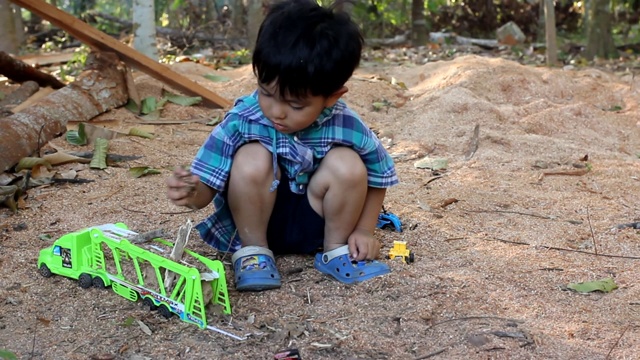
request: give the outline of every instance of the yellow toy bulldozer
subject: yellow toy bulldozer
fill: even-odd
[[[414,255],[407,247],[405,241],[394,241],[394,245],[389,251],[387,258],[392,260],[397,257],[401,257],[406,264],[414,263]]]

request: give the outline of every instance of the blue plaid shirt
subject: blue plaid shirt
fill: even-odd
[[[243,145],[249,142],[258,141],[273,153],[274,179],[271,188],[264,191],[274,191],[278,184],[275,174],[279,165],[290,180],[289,184],[292,192],[304,195],[311,174],[317,169],[321,161],[334,146],[348,146],[360,155],[368,171],[368,183],[369,187],[384,188],[397,184],[398,180],[393,161],[376,136],[346,104],[340,100],[334,106],[324,109],[314,124],[307,128],[294,134],[286,134],[278,132],[264,115],[259,107],[257,90],[250,95],[239,98],[220,124],[214,129],[198,152],[191,166],[192,173],[198,175],[203,183],[218,191],[214,201],[216,212],[196,226],[203,240],[219,250],[233,252],[240,249],[240,240],[235,231],[235,227],[230,210],[221,193],[225,191],[235,152]]]

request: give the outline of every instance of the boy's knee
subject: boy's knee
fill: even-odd
[[[367,179],[367,170],[360,156],[353,149],[346,147],[336,147],[328,152],[326,156],[323,160],[326,164],[333,178],[342,182],[358,182]]]
[[[249,179],[262,179],[265,177],[273,177],[272,157],[271,154],[264,146],[257,142],[251,142],[239,148],[233,158],[232,169],[232,174],[238,178],[238,176],[246,180]]]

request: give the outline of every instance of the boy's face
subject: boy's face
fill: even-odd
[[[259,91],[258,99],[260,107],[265,116],[272,122],[276,130],[283,133],[290,134],[303,130],[313,124],[325,107],[333,106],[342,95],[347,92],[347,88],[344,87],[329,97],[319,96],[307,96],[303,98],[295,98],[287,96],[281,98],[278,87],[275,83],[268,84],[258,83]]]

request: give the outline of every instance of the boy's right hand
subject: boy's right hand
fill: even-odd
[[[167,196],[175,205],[182,206],[193,207],[192,201],[195,194],[197,185],[200,181],[199,177],[182,167],[177,167],[171,176],[166,180],[167,188]]]

